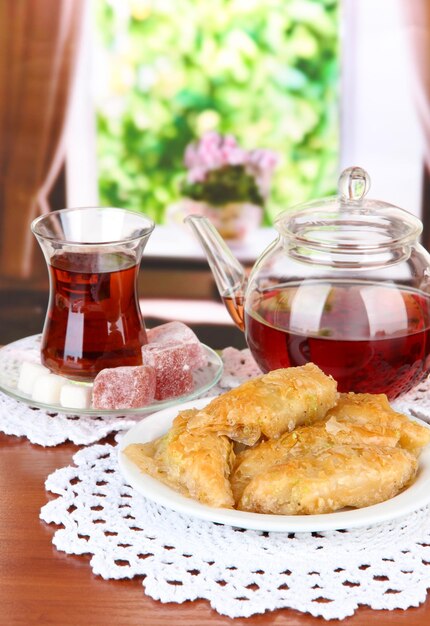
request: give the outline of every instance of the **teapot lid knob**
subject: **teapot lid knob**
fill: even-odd
[[[370,178],[367,172],[363,168],[354,166],[343,170],[338,181],[338,191],[343,202],[359,202],[364,198],[370,187]]]

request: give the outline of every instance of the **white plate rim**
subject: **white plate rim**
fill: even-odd
[[[413,484],[401,493],[387,501],[364,508],[319,515],[300,515],[294,516],[251,513],[236,510],[215,508],[200,503],[180,494],[161,482],[141,472],[121,451],[131,443],[144,443],[164,434],[180,410],[192,408],[202,408],[211,401],[212,397],[175,405],[153,414],[143,419],[123,435],[118,446],[118,459],[120,471],[125,481],[138,492],[153,502],[180,513],[208,521],[245,529],[269,532],[313,532],[350,529],[370,526],[402,517],[430,503],[430,444],[420,455],[418,474]],[[426,422],[411,416],[410,419],[430,428]]]

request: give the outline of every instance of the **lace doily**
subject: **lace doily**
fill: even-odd
[[[50,412],[26,405],[0,392],[0,430],[8,435],[25,436],[33,443],[45,446],[54,446],[69,440],[78,445],[87,445],[98,441],[110,433],[129,429],[138,421],[142,419],[142,415],[131,416],[89,415],[84,415]],[[224,368],[223,374],[217,386],[211,388],[205,395],[209,396],[216,395],[240,384],[245,380],[261,373],[248,350],[239,351],[232,348],[227,348],[222,353]],[[18,375],[15,371],[9,375]]]
[[[54,533],[53,542],[58,549],[69,554],[92,554],[90,563],[94,573],[106,579],[118,579],[142,576],[146,594],[163,602],[177,602],[206,598],[217,612],[232,617],[242,617],[286,607],[330,619],[341,619],[353,614],[359,605],[368,605],[374,609],[404,609],[424,602],[430,582],[430,509],[424,508],[403,519],[356,530],[298,534],[272,533],[244,530],[187,517],[152,503],[123,482],[117,463],[117,448],[108,444],[91,446],[80,451],[73,457],[76,465],[59,469],[48,477],[45,488],[61,497],[47,503],[41,510],[41,519],[46,522],[64,525]]]
[[[430,374],[426,379],[419,384],[410,391],[404,394],[390,404],[398,411],[421,419],[430,423]]]

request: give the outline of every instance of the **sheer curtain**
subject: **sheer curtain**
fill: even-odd
[[[49,211],[47,196],[62,164],[64,154],[62,138],[72,79],[80,36],[85,0],[1,0],[0,5],[0,277],[11,279],[31,279],[34,268],[34,242],[28,226],[38,214]]]
[[[430,170],[430,0],[402,0],[406,22],[415,70],[414,74],[415,90],[415,96],[417,107],[422,129],[425,149],[425,161],[428,173]]]

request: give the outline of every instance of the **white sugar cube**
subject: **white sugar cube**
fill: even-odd
[[[19,376],[17,387],[20,391],[26,394],[31,396],[36,381],[40,376],[44,375],[48,375],[50,373],[48,369],[40,364],[29,362],[24,362],[21,367],[20,371]]]
[[[82,409],[90,408],[91,405],[92,385],[83,385],[67,383],[62,386],[60,397],[60,402],[61,406],[69,408]]]
[[[32,394],[32,398],[33,400],[47,404],[58,404],[60,400],[61,389],[66,380],[62,377],[54,374],[46,374],[38,377],[35,382]]]

